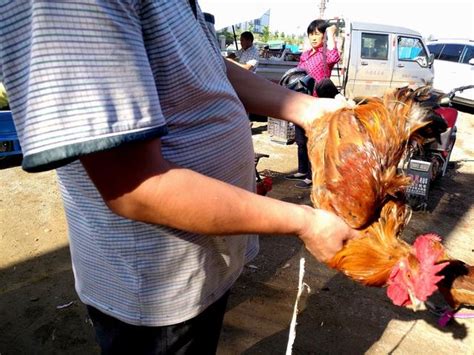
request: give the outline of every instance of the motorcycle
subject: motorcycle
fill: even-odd
[[[456,123],[458,115],[458,111],[452,107],[451,102],[457,92],[461,92],[468,89],[474,88],[474,85],[470,85],[456,88],[445,94],[433,94],[425,104],[433,107],[438,120],[442,120],[441,124],[446,127],[443,133],[438,136],[428,140],[421,146],[415,148],[408,156],[404,164],[403,168],[406,174],[412,178],[412,183],[407,189],[407,193],[408,201],[413,209],[423,210],[427,209],[430,190],[430,185],[435,181],[446,175],[449,165],[451,155],[456,139],[457,128]]]

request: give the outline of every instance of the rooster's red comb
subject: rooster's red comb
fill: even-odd
[[[448,263],[439,263],[444,255],[444,248],[440,242],[441,238],[437,235],[433,233],[418,236],[414,244],[415,254],[420,264],[419,269],[414,280],[415,294],[419,300],[425,301],[437,288],[436,284],[444,277],[437,275]]]

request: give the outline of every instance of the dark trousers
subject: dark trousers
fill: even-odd
[[[311,165],[308,157],[307,142],[307,137],[305,133],[304,129],[299,126],[295,125],[295,141],[298,147],[297,151],[298,157],[298,173],[306,174],[306,178],[311,180],[312,178]]]
[[[311,165],[308,155],[307,142],[308,141],[304,129],[298,126],[295,126],[295,141],[298,147],[298,172],[306,174],[306,179],[312,180],[312,176]],[[317,83],[316,84],[314,89],[316,92],[318,97],[323,98],[333,98],[339,93],[336,87],[330,79],[324,79]]]
[[[87,306],[88,311],[96,332],[96,339],[99,344],[103,355],[116,354],[129,354],[133,355],[152,354],[215,354],[222,325],[229,294],[229,290],[225,295],[197,316],[189,320],[175,325],[155,327],[136,326],[125,323],[113,317],[109,316],[90,306]]]

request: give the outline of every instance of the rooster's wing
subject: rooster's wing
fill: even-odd
[[[313,181],[312,200],[314,207],[332,211],[345,220],[351,227],[361,229],[377,219],[381,208],[389,196],[397,197],[410,182],[409,178],[397,173],[397,166],[407,149],[409,140],[414,138],[416,131],[427,124],[425,111],[414,105],[413,91],[406,89],[393,92],[382,99],[372,98],[352,109],[343,109],[326,115],[314,122],[308,133],[308,154],[313,168]]]

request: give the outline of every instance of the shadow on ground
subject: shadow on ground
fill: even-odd
[[[305,280],[311,287],[311,295],[302,297],[298,319],[297,335],[294,345],[294,354],[363,354],[370,351],[383,336],[393,322],[398,322],[397,338],[385,343],[384,353],[394,353],[409,335],[416,340],[418,336],[414,329],[420,327],[431,328],[434,334],[445,333],[449,339],[460,340],[467,339],[469,332],[465,325],[453,321],[445,329],[437,325],[438,317],[427,310],[417,312],[392,305],[385,293],[385,289],[369,288],[358,284],[312,259],[297,238],[283,237],[261,237],[261,253],[245,271],[234,287],[225,320],[219,354],[243,353],[248,354],[284,354],[287,345],[289,326],[295,301],[300,257],[304,256],[306,260],[306,271]],[[472,194],[460,196],[464,201],[451,201],[452,197],[459,193],[458,188],[474,182],[474,175],[459,173],[442,181],[435,194],[443,193],[450,197],[439,196],[436,212],[414,214],[411,222],[414,226],[407,230],[406,240],[412,241],[417,234],[430,230],[436,230],[443,235],[449,235],[463,218],[473,200]],[[309,193],[293,188],[294,182],[284,180],[283,176],[289,173],[266,170],[261,174],[273,177],[274,185],[270,197],[297,203],[310,204]],[[419,336],[419,346],[426,349],[429,339]],[[456,210],[451,206],[456,202]],[[444,218],[440,225],[439,218]]]
[[[39,257],[24,262],[9,268],[0,270],[0,351],[1,355],[16,354],[98,354],[99,351],[95,344],[92,325],[88,322],[85,308],[80,302],[75,291],[70,259],[69,249],[65,247]]]
[[[400,343],[410,336],[421,320],[436,331],[437,335],[447,333],[454,340],[466,338],[469,334],[464,324],[453,323],[441,330],[436,324],[436,317],[427,312],[414,313],[410,310],[392,306],[383,289],[368,288],[361,286],[312,259],[305,251],[300,241],[294,237],[274,236],[261,238],[261,253],[245,270],[233,289],[226,316],[219,349],[219,354],[275,354],[284,353],[288,339],[288,329],[295,299],[300,256],[306,256],[306,281],[311,287],[311,294],[302,297],[294,350],[294,354],[329,353],[362,354],[370,350],[383,336],[394,320],[402,323],[396,340],[384,354],[396,351]],[[79,301],[75,292],[68,248],[62,248],[36,258],[30,259],[0,271],[0,351],[1,355],[14,354],[90,354],[99,353],[85,309]],[[467,212],[474,198],[471,188],[474,184],[474,175],[457,172],[442,181],[432,195],[441,194],[432,213],[415,213],[405,236],[411,241],[415,234],[429,230],[434,230],[448,237]],[[299,204],[310,204],[309,192],[296,189],[293,182],[284,180],[283,176],[291,172],[264,170],[263,175],[272,175],[274,182],[271,197]],[[420,346],[426,347],[425,339],[420,339]],[[448,341],[445,349],[451,349]]]

